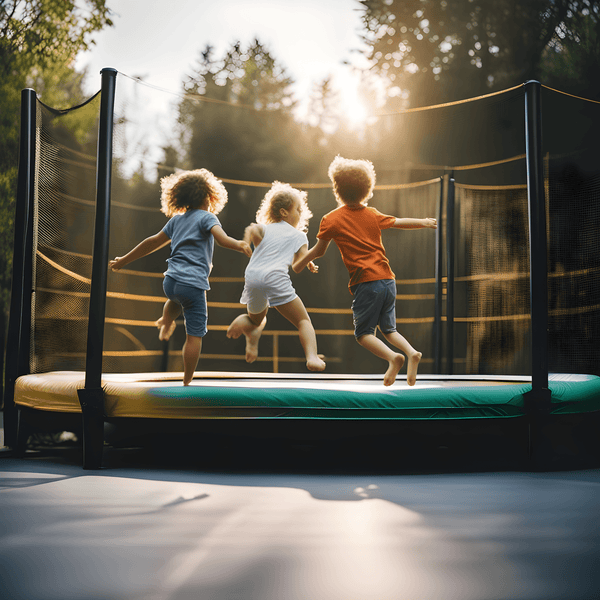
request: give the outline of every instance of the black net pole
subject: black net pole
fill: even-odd
[[[443,244],[442,227],[445,180],[443,176],[440,180],[440,195],[438,207],[437,218],[438,227],[435,234],[435,291],[434,295],[435,299],[434,314],[434,373],[440,374],[442,369],[441,363],[442,357],[441,345],[442,343],[442,333],[441,335],[443,288],[442,281],[443,259]]]
[[[18,415],[14,401],[14,388],[16,380],[19,376],[29,373],[29,358],[31,319],[32,224],[35,176],[36,130],[36,92],[31,89],[23,89],[21,95],[21,115],[18,178],[14,228],[14,242],[11,289],[10,315],[7,336],[7,349],[5,365],[4,406],[4,423],[5,445],[14,448],[16,444]]]
[[[536,81],[530,81],[525,84],[525,103],[527,174],[529,229],[530,287],[532,374],[532,392],[540,392],[540,398],[545,398],[548,386],[548,353],[547,349],[548,333],[547,246],[545,193],[544,189],[541,117],[541,84]]]
[[[447,335],[446,339],[447,349],[447,374],[452,375],[454,368],[454,279],[455,275],[454,271],[455,255],[455,228],[454,224],[455,202],[455,185],[454,175],[451,174],[448,181],[447,202],[446,212],[447,216],[446,223],[446,238],[447,242],[446,246],[447,256],[447,298],[446,303],[447,325]]]
[[[541,109],[541,84],[536,81],[530,81],[525,84],[525,116],[529,229],[530,287],[532,388],[525,396],[525,407],[529,417],[529,453],[534,469],[545,470],[552,461],[553,449],[547,430],[551,401],[551,394],[548,388],[548,352],[547,347],[548,333],[547,247],[546,216],[543,169]]]
[[[102,79],[100,117],[98,145],[96,193],[96,209],[87,343],[85,388],[77,391],[82,410],[83,426],[83,466],[87,469],[100,468],[102,459],[104,412],[104,393],[101,386],[103,345],[106,301],[110,219],[110,204],[114,103],[115,98],[117,70],[106,68],[101,71]]]

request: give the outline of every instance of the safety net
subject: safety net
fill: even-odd
[[[385,157],[374,161],[379,178],[370,204],[384,213],[402,217],[439,217],[440,238],[432,230],[383,231],[383,240],[397,283],[397,328],[423,355],[421,373],[492,374],[529,374],[531,365],[528,219],[524,87],[520,86],[504,92],[462,102],[380,115],[376,123],[378,146],[386,148]],[[84,369],[94,224],[96,142],[100,95],[71,111],[56,111],[38,104],[38,149],[36,159],[36,220],[31,372]],[[600,265],[599,216],[600,164],[594,142],[600,122],[600,105],[545,88],[541,91],[548,238],[549,354],[551,371],[600,374],[598,348]],[[144,238],[161,230],[167,219],[160,211],[160,176],[193,166],[174,159],[165,165],[165,136],[172,125],[153,110],[170,94],[118,73],[115,105],[111,201],[110,257],[122,255]],[[165,299],[161,285],[169,251],[167,247],[115,273],[109,272],[102,371],[130,373],[182,370],[181,349],[186,336],[181,323],[168,344],[159,341],[156,326]],[[258,360],[251,365],[244,361],[244,341],[226,338],[227,325],[246,308],[239,303],[247,257],[216,246],[208,296],[209,332],[204,341],[199,370],[305,372],[302,349],[295,328],[272,309],[260,343]],[[320,273],[292,274],[293,285],[309,311],[319,343],[331,373],[380,373],[382,362],[354,343],[347,270],[333,245],[319,263]],[[216,171],[228,190],[229,202],[218,218],[227,234],[240,239],[272,181],[281,178],[275,164],[270,179],[253,181],[228,179]],[[308,233],[309,243],[314,243],[322,216],[337,207],[325,172],[309,181],[288,182],[307,191],[312,215]],[[436,322],[436,289],[441,314]],[[171,109],[181,98],[171,94]],[[233,114],[240,108],[225,106]]]
[[[30,372],[36,373],[65,369],[84,370],[85,365],[90,293],[96,187],[96,161],[100,92],[80,106],[66,110],[55,110],[37,100],[36,119],[34,205],[33,209],[32,286],[30,352]]]

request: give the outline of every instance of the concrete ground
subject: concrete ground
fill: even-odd
[[[379,469],[374,455],[372,467],[318,463],[318,459],[297,447],[287,468],[266,463],[227,459],[210,462],[198,457],[163,456],[154,449],[108,449],[103,470],[83,471],[79,448],[65,446],[34,450],[21,460],[2,453],[0,463],[0,598],[35,600],[373,600],[591,600],[600,596],[600,469],[536,473],[524,471],[476,471],[448,465],[442,470]]]

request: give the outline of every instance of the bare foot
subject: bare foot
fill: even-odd
[[[233,339],[237,339],[241,336],[243,332],[242,330],[236,322],[237,319],[232,322],[227,330],[226,335],[228,338]]]
[[[159,330],[159,340],[164,341],[168,341],[172,335],[176,327],[176,321],[174,320],[169,323],[165,323],[164,317],[160,317],[155,323],[155,324]]]
[[[258,345],[261,335],[262,329],[260,327],[247,334],[245,334],[246,338],[246,361],[249,363],[253,363],[258,357]]]
[[[416,382],[416,378],[418,366],[420,361],[422,357],[422,353],[417,352],[408,358],[407,377],[407,384],[410,386],[414,386]]]
[[[326,367],[326,363],[322,359],[323,355],[318,355],[317,358],[307,360],[306,364],[308,371],[314,371],[318,372],[323,371]]]
[[[404,364],[405,360],[404,355],[400,354],[395,354],[395,357],[389,362],[389,366],[384,376],[384,381],[383,379],[384,386],[391,386],[395,381],[397,375],[400,370]]]

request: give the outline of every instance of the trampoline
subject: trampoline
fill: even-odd
[[[383,388],[380,375],[283,374],[230,372],[197,372],[190,386],[181,386],[182,373],[104,374],[102,380],[105,418],[210,419],[253,419],[404,420],[408,421],[484,419],[507,419],[527,416],[525,398],[531,387],[531,377],[507,376],[455,376],[427,375],[420,378],[415,386],[409,387],[401,376],[393,386]],[[16,384],[15,401],[19,407],[52,412],[81,413],[78,391],[85,387],[85,373],[61,371],[20,377]],[[550,414],[558,415],[586,413],[597,409],[600,392],[600,377],[570,374],[550,374],[549,387],[552,394]]]
[[[89,101],[89,110],[99,111],[98,152],[82,167],[83,153],[70,155],[63,138],[52,143],[61,150],[44,156],[44,140],[54,135],[50,125],[36,134],[36,119],[47,110],[49,122],[61,112],[39,106],[32,89],[23,92],[22,131],[11,306],[4,403],[6,444],[22,452],[32,427],[68,429],[77,423],[83,438],[83,468],[94,469],[102,465],[105,423],[185,424],[187,430],[194,427],[249,432],[260,422],[283,428],[292,423],[309,436],[312,428],[328,424],[347,426],[354,432],[386,425],[386,431],[400,431],[394,426],[421,430],[441,424],[483,432],[491,422],[509,437],[518,431],[525,452],[538,466],[551,457],[553,444],[561,437],[552,432],[587,424],[586,435],[600,413],[600,379],[591,368],[587,373],[549,373],[549,330],[572,334],[598,369],[596,344],[600,309],[596,298],[600,269],[597,252],[582,257],[583,269],[548,257],[542,152],[536,129],[539,124],[539,87],[530,86],[516,98],[525,104],[527,184],[501,187],[502,201],[482,202],[486,186],[455,183],[450,174],[420,183],[394,187],[406,202],[422,203],[425,191],[438,212],[438,236],[428,248],[418,242],[416,252],[427,253],[435,267],[434,277],[409,282],[420,287],[414,294],[398,295],[399,300],[414,299],[418,309],[411,318],[399,318],[426,349],[416,386],[410,388],[401,374],[393,386],[383,387],[381,373],[290,373],[242,372],[238,369],[197,371],[191,386],[183,387],[179,370],[123,368],[145,358],[169,363],[169,349],[149,349],[136,328],[157,334],[151,317],[142,314],[141,305],[149,305],[151,315],[162,296],[144,283],[132,294],[117,287],[123,274],[115,275],[110,287],[107,282],[108,234],[110,228],[112,136],[115,70],[104,69],[101,93]],[[77,170],[63,178],[69,185],[86,170],[97,178],[97,188],[74,192],[37,189],[36,169],[63,151],[65,168],[78,164]],[[279,337],[292,335],[290,331],[265,331],[265,338],[271,334],[273,371],[298,359],[279,355]],[[318,339],[334,334],[345,353],[352,332],[316,326]],[[568,367],[583,364],[569,347],[561,349],[551,340],[559,361]],[[460,229],[472,247],[471,254],[456,255],[455,232]],[[237,303],[213,302],[215,312],[242,308]],[[498,364],[512,367],[513,374],[489,374]],[[118,225],[131,223],[144,207],[134,207],[133,217],[116,219]],[[204,359],[222,363],[228,355],[203,355]],[[482,253],[491,231],[495,231],[494,246]],[[498,296],[514,314],[498,311]],[[465,318],[454,312],[457,304],[468,308]],[[511,268],[515,255],[527,271]],[[333,320],[333,308],[315,310]],[[213,331],[225,331],[226,324],[212,325]],[[464,358],[456,355],[456,348],[468,349]],[[479,222],[464,224],[467,213]],[[95,222],[95,236],[89,236],[91,220]],[[117,345],[125,338],[134,349]],[[117,304],[136,300],[135,308]],[[558,264],[549,276],[548,262]],[[456,264],[466,272],[455,277]],[[503,251],[503,266],[495,262]],[[503,234],[507,213],[511,220]],[[476,372],[454,373],[459,368]],[[82,246],[68,246],[74,240]]]

